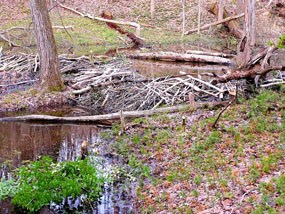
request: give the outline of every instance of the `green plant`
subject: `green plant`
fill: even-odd
[[[202,182],[202,176],[199,174],[195,176],[194,178],[194,182],[198,187]]]
[[[104,182],[104,178],[98,175],[97,171],[88,159],[82,160],[62,162],[60,163],[54,163],[50,157],[43,157],[42,159],[31,163],[25,166],[19,168],[16,174],[18,178],[17,182],[18,184],[12,203],[28,210],[32,212],[38,211],[42,207],[49,204],[50,202],[59,203],[65,198],[70,197],[75,198],[83,194],[86,196],[86,200],[97,200],[101,194]]]
[[[277,42],[277,47],[280,48],[285,48],[285,34],[283,34],[279,39],[278,44]]]
[[[151,173],[150,168],[146,165],[145,165],[140,161],[133,155],[130,155],[128,159],[129,159],[128,164],[132,169],[132,174],[134,174],[136,176],[145,177],[145,178],[149,177]]]
[[[9,197],[13,197],[15,194],[17,190],[17,186],[18,186],[15,180],[11,178],[12,179],[5,180],[7,179],[2,178],[0,182],[0,200],[4,200]]]

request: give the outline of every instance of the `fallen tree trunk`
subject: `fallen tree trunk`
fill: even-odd
[[[114,29],[120,33],[120,34],[125,35],[133,42],[135,47],[141,47],[145,46],[145,42],[140,38],[138,37],[134,34],[130,32],[123,30],[118,24],[114,23],[107,23],[109,22],[105,23],[111,28]],[[109,13],[104,11],[101,15],[104,19],[111,20],[113,19],[113,16]]]
[[[129,58],[139,59],[148,60],[153,60],[168,61],[172,61],[191,62],[208,63],[219,64],[226,64],[233,65],[234,63],[232,60],[220,57],[214,56],[205,55],[191,54],[182,54],[171,52],[152,52],[150,53],[146,53],[130,54],[126,56]]]
[[[235,56],[236,55],[230,54],[228,54],[216,52],[211,52],[201,51],[191,50],[187,50],[186,53],[189,54],[203,55],[208,56],[216,56],[224,58],[231,58]]]
[[[222,106],[228,104],[225,102],[207,102],[203,103],[194,103],[191,107],[188,105],[181,105],[169,107],[162,108],[158,108],[153,110],[135,111],[130,111],[120,112],[102,115],[87,116],[71,117],[61,117],[45,115],[31,115],[12,117],[8,117],[0,118],[0,121],[3,122],[3,121],[10,122],[22,121],[26,122],[39,121],[54,122],[63,123],[70,122],[68,123],[77,122],[75,123],[82,122],[88,123],[93,122],[97,122],[109,120],[118,120],[122,118],[120,117],[129,118],[133,118],[149,116],[154,114],[165,113],[171,113],[189,109],[190,110],[196,109],[198,108],[207,107]]]
[[[211,27],[222,24],[227,22],[232,21],[236,19],[240,18],[244,16],[244,13],[241,14],[225,18],[221,20],[217,21],[213,23],[207,24],[199,28],[195,28],[185,32],[184,35],[188,35],[198,31],[201,30],[199,31],[205,30]]]
[[[92,20],[101,21],[105,22],[106,23],[111,27],[117,30],[122,34],[124,34],[130,38],[134,43],[137,47],[141,47],[144,45],[144,41],[140,38],[139,39],[140,33],[140,26],[138,23],[125,21],[119,21],[111,20],[110,18],[106,17],[107,18],[95,17],[88,14],[84,14],[72,8],[66,6],[56,1],[56,2],[60,7],[73,13],[82,17],[88,18]],[[136,32],[137,36],[134,34],[123,30],[117,25],[126,25],[137,28],[136,29]]]
[[[247,78],[251,78],[253,79],[258,75],[262,76],[263,75],[267,74],[268,72],[276,70],[277,72],[278,70],[280,71],[285,69],[285,66],[274,66],[268,67],[262,70],[260,65],[257,65],[252,68],[253,69],[238,71],[231,71],[230,74],[225,75],[217,77],[215,80],[216,83],[224,83],[228,82],[232,80],[238,80]]]
[[[227,22],[223,22],[224,25],[229,28],[230,33],[234,35],[237,38],[241,39],[243,36],[243,32],[239,27],[239,23],[235,20],[234,19],[232,20]],[[217,16],[218,16],[218,12],[219,10],[218,5],[217,3],[213,3],[215,4],[211,4],[208,8],[208,11],[213,14]],[[224,7],[223,18],[225,19],[230,16],[228,15],[230,14],[226,8],[227,7]]]

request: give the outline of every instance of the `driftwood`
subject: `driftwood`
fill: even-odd
[[[182,54],[171,52],[152,52],[150,53],[146,53],[130,54],[126,56],[129,58],[137,59],[150,60],[171,61],[190,62],[208,63],[219,64],[224,64],[233,65],[234,63],[232,60],[220,57],[214,56],[205,55],[191,54]]]
[[[204,103],[196,103],[190,107],[188,106],[190,105],[182,105],[162,108],[158,108],[153,110],[137,111],[129,111],[113,113],[109,114],[89,116],[69,117],[61,117],[45,115],[31,115],[12,117],[8,117],[0,118],[1,123],[2,122],[7,121],[5,122],[26,121],[24,122],[38,121],[59,122],[67,122],[71,123],[76,122],[76,123],[80,122],[87,123],[104,121],[109,120],[120,120],[122,116],[125,118],[131,118],[144,117],[156,114],[165,113],[171,113],[180,111],[185,110],[193,110],[199,108],[210,107],[221,106],[226,105],[226,102],[206,102]]]

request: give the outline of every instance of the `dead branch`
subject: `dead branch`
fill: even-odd
[[[2,41],[9,43],[9,46],[12,47],[19,47],[21,46],[11,41],[4,36],[0,33],[0,40],[4,40]]]
[[[235,97],[221,110],[212,126],[212,128],[216,128],[216,126],[218,122],[218,121],[223,113],[224,112],[225,112],[228,107],[233,103],[236,102],[238,95],[238,88],[236,84],[236,86]]]

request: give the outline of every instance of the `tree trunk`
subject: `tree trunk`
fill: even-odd
[[[245,11],[245,21],[244,36],[241,41],[238,48],[238,52],[237,62],[240,66],[241,67],[246,67],[252,56],[256,38],[255,35],[255,0],[246,0]]]
[[[223,0],[219,0],[219,4],[218,17],[218,21],[222,20],[223,18]]]
[[[36,40],[37,44],[37,48],[40,60],[40,84],[43,89],[52,90],[57,90],[62,88],[62,83],[60,71],[59,66],[59,62],[56,47],[54,36],[52,31],[52,27],[50,19],[48,12],[46,0],[30,0],[30,6],[33,23],[34,24]]]
[[[237,0],[236,7],[235,11],[237,15],[238,14],[243,13],[245,9],[245,0]]]
[[[150,9],[152,23],[154,26],[155,22],[155,0],[151,0]]]
[[[199,0],[198,5],[198,34],[200,35],[201,20],[201,0]]]
[[[183,38],[185,31],[185,0],[181,0],[182,6],[182,35],[181,35]]]

